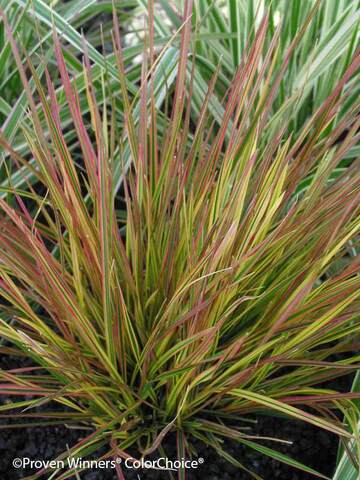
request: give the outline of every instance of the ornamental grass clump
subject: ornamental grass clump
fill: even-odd
[[[78,95],[64,60],[61,42],[54,33],[57,66],[76,133],[81,162],[75,160],[64,137],[53,80],[45,65],[46,85],[41,83],[30,63],[25,71],[9,28],[8,33],[29,103],[29,122],[21,126],[32,156],[24,158],[1,137],[1,144],[19,168],[29,168],[37,181],[24,190],[9,187],[9,197],[0,200],[0,275],[2,355],[30,357],[34,366],[1,372],[0,394],[17,396],[14,402],[0,407],[4,415],[12,411],[22,418],[89,426],[94,431],[63,455],[86,455],[108,444],[108,456],[125,457],[130,448],[144,457],[156,451],[170,432],[176,432],[179,459],[193,453],[191,439],[199,439],[247,472],[246,459],[230,457],[221,444],[228,437],[248,447],[324,478],[321,474],[262,444],[264,439],[243,428],[247,419],[272,414],[304,421],[339,435],[345,445],[352,441],[351,424],[356,421],[356,393],[338,393],[324,382],[359,369],[360,290],[358,244],[360,201],[360,170],[354,160],[335,177],[331,174],[359,139],[359,102],[342,113],[360,64],[358,49],[332,93],[302,128],[297,138],[287,135],[286,111],[275,127],[269,114],[280,82],[306,24],[294,40],[277,72],[279,28],[275,32],[270,48],[264,53],[263,44],[268,25],[266,15],[249,43],[223,104],[222,123],[216,125],[209,104],[218,77],[211,78],[200,112],[194,113],[192,98],[194,71],[192,67],[191,2],[185,4],[176,85],[161,103],[156,96],[153,74],[158,58],[150,22],[150,32],[145,41],[141,84],[136,95],[128,92],[118,25],[114,14],[114,47],[123,102],[123,129],[118,130],[114,117],[116,102],[103,74],[103,99],[95,98],[89,57],[83,56],[89,116],[81,115]],[[74,472],[58,472],[54,478],[68,479]],[[37,87],[35,96],[29,86],[29,71]],[[43,132],[41,114],[47,123],[47,134]],[[119,168],[122,182],[113,181]],[[18,401],[18,395],[32,396]]]

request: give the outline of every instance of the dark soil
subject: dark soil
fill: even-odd
[[[64,426],[52,426],[10,429],[1,429],[1,426],[17,423],[14,419],[2,418],[0,422],[0,479],[5,480],[16,480],[35,473],[35,469],[15,469],[12,465],[13,459],[26,457],[32,460],[52,460],[89,433],[89,431],[68,428]],[[324,431],[303,423],[262,415],[255,424],[251,424],[251,434],[279,438],[293,442],[292,445],[262,441],[261,444],[280,451],[330,477],[334,471],[338,441],[337,437]],[[248,468],[266,480],[314,480],[314,476],[295,469],[244,447],[233,441],[226,441],[223,446],[224,450]],[[251,480],[251,475],[241,471],[195,439],[192,443],[197,451],[195,458],[203,458],[204,462],[198,468],[187,471],[187,480],[207,479],[212,480]],[[131,470],[123,467],[125,480],[145,480],[170,479],[169,473],[153,470]],[[101,470],[92,469],[79,473],[80,480],[109,480],[118,478],[115,469]],[[167,458],[176,460],[176,440],[171,434],[162,442]],[[19,367],[19,361],[3,357],[0,361],[0,368],[5,369]],[[341,380],[342,387],[348,388],[351,378]],[[1,396],[0,403],[5,403],[11,399]],[[157,459],[160,455],[153,455],[149,458]],[[21,366],[27,365],[28,361],[22,361]],[[103,451],[92,458],[99,458]],[[49,474],[41,478],[49,478]]]

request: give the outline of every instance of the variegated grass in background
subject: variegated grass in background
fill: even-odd
[[[199,113],[209,80],[219,66],[218,79],[209,106],[216,122],[221,122],[223,111],[221,100],[231,81],[242,56],[247,40],[252,38],[265,10],[269,11],[269,25],[264,41],[263,61],[277,25],[281,25],[277,59],[274,72],[278,69],[290,44],[303,26],[310,11],[315,7],[312,20],[298,44],[280,83],[279,91],[272,105],[271,135],[286,115],[289,130],[295,139],[305,121],[319,106],[330,93],[348,66],[359,39],[359,0],[334,1],[330,0],[245,0],[196,0],[193,7],[194,47],[189,54],[187,77],[191,75],[190,61],[193,57],[197,66],[194,75],[191,115],[194,121]],[[117,106],[115,119],[121,129],[123,124],[123,107],[116,75],[116,59],[106,48],[111,41],[111,29],[107,20],[112,8],[112,1],[72,1],[68,2],[36,0],[0,0],[0,7],[5,11],[15,35],[19,36],[22,44],[35,63],[40,78],[44,73],[38,57],[41,45],[50,69],[54,68],[51,32],[53,24],[66,45],[64,52],[65,62],[73,73],[73,82],[80,96],[80,108],[84,114],[88,112],[81,61],[84,45],[80,34],[84,28],[87,34],[89,56],[93,63],[92,72],[97,99],[102,97],[101,77],[107,74]],[[155,87],[157,100],[160,105],[168,89],[173,89],[180,46],[178,33],[182,22],[182,1],[176,0],[171,1],[155,0],[154,5],[154,48],[157,55],[170,41],[171,47],[157,61]],[[25,154],[27,147],[19,134],[19,124],[25,121],[26,96],[23,90],[4,27],[0,23],[0,76],[3,80],[0,86],[0,117],[3,135]],[[138,60],[142,53],[147,0],[114,0],[124,37],[124,65],[127,72],[126,80],[129,90],[134,94],[141,76],[141,64]],[[77,141],[67,109],[60,108],[62,126],[68,126],[66,137],[72,151],[76,150]],[[355,146],[348,151],[344,160],[332,174],[333,178],[341,173],[348,163],[359,154],[359,147]],[[2,151],[0,177],[2,195],[6,195],[9,186],[7,169],[3,161],[7,154]],[[341,116],[359,94],[359,85],[351,85],[352,95],[337,114]],[[117,189],[121,184],[120,160],[117,156],[114,180]],[[56,96],[62,108],[66,101],[61,84],[56,84]],[[12,169],[12,184],[21,187],[24,176]],[[47,128],[39,104],[38,108],[43,128]],[[139,121],[139,107],[134,110],[135,122]],[[126,155],[129,162],[130,153],[127,147]],[[101,33],[100,24],[106,22]],[[23,49],[19,52],[24,62]],[[100,54],[103,44],[106,49]]]

